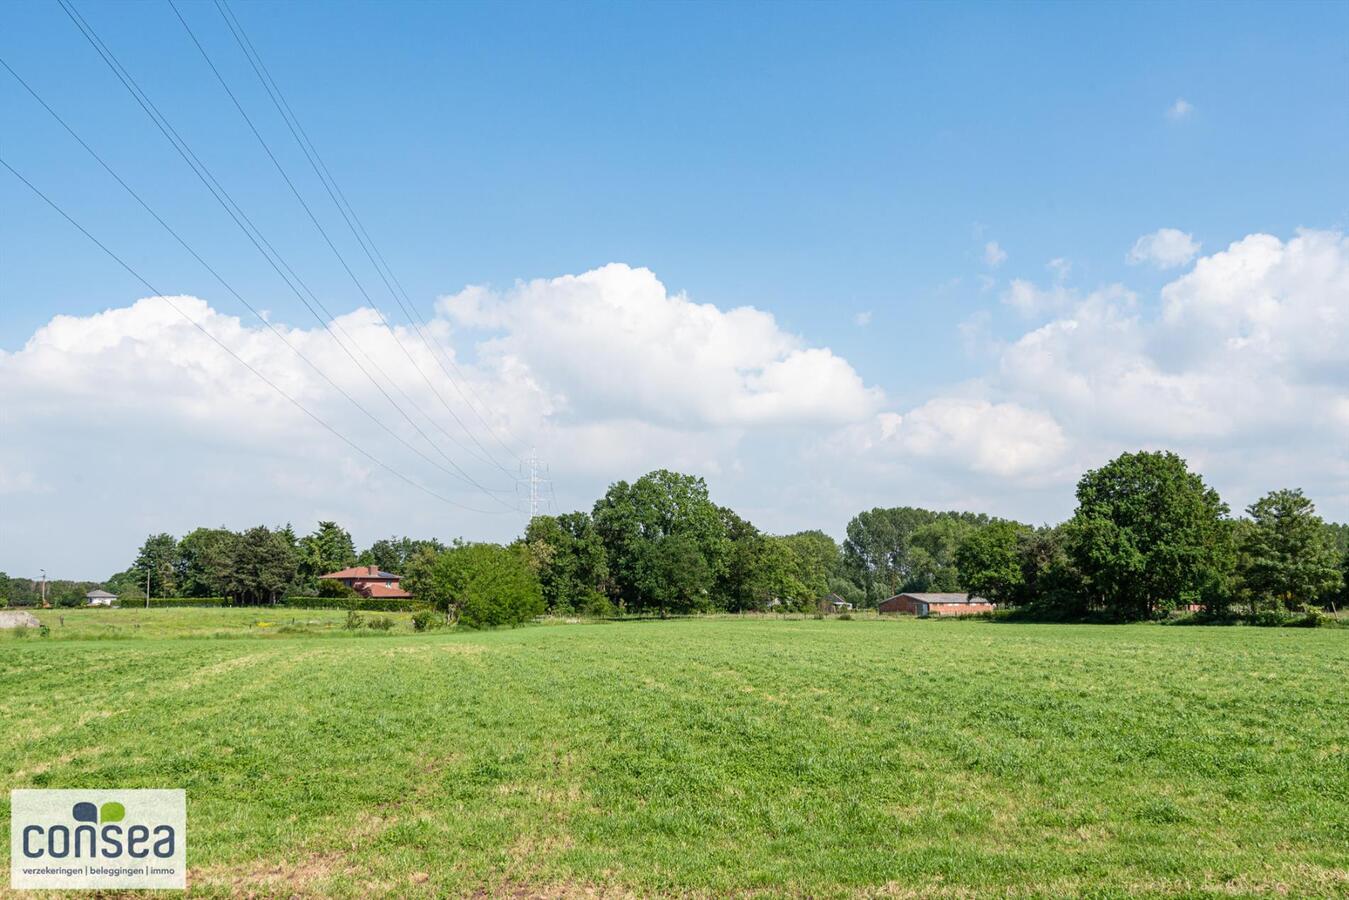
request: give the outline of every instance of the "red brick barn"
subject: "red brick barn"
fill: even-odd
[[[984,598],[963,593],[901,593],[887,599],[879,604],[878,611],[882,613],[896,613],[909,614],[921,617],[934,616],[951,616],[968,615],[993,611],[995,607],[991,602]]]

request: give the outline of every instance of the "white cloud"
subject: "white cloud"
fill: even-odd
[[[997,241],[989,241],[984,246],[983,253],[983,257],[985,264],[992,268],[1000,267],[1008,258],[1007,252],[1001,247]]]
[[[862,311],[855,314],[853,318],[854,324],[859,327],[866,327],[871,323],[873,315],[871,311]]]
[[[1178,98],[1166,109],[1166,117],[1173,121],[1180,121],[1186,119],[1194,112],[1194,106],[1183,98]]]
[[[496,514],[470,512],[433,501],[325,431],[177,314],[165,298],[150,298],[88,317],[57,316],[14,352],[0,352],[0,387],[7,427],[0,458],[0,568],[23,573],[36,568],[98,578],[127,564],[145,533],[223,523],[234,527],[291,521],[304,530],[320,517],[343,520],[363,542],[392,532],[509,540],[522,526],[512,477],[479,458],[487,447],[511,471],[517,463],[495,443],[498,437],[521,451],[538,440],[571,504],[587,507],[609,481],[665,465],[711,475],[735,471],[745,442],[790,447],[793,433],[813,433],[873,416],[885,400],[843,358],[781,329],[770,314],[748,307],[724,310],[667,292],[651,272],[614,264],[584,274],[519,284],[503,292],[473,287],[443,300],[430,329],[463,376],[452,382],[433,353],[407,328],[386,329],[373,311],[359,308],[330,324],[363,350],[356,357],[387,386],[388,398],[375,389],[326,330],[277,324],[278,331],[347,394],[423,455],[413,452],[370,420],[262,325],[230,316],[193,297],[169,298],[257,370],[348,438],[398,470],[453,501]],[[504,506],[447,473],[445,454],[505,500]],[[398,415],[389,397],[405,409],[427,437]],[[469,398],[495,431],[479,422]],[[471,351],[458,359],[455,343]]]
[[[1255,493],[1289,482],[1320,485],[1322,495],[1341,496],[1346,492],[1340,448],[1349,437],[1349,424],[1336,414],[1349,399],[1349,359],[1342,350],[1349,340],[1349,240],[1339,233],[1306,231],[1285,242],[1270,235],[1252,235],[1198,261],[1193,270],[1162,288],[1160,313],[1149,314],[1131,294],[1118,286],[1089,295],[1058,319],[1023,336],[1003,351],[995,384],[1001,395],[1047,408],[1081,446],[1092,443],[1114,450],[1130,446],[1173,446],[1212,461],[1214,473],[1238,489],[1243,504]]]
[[[1014,279],[1001,296],[1001,301],[1025,316],[1034,316],[1063,309],[1075,300],[1075,294],[1059,283],[1047,288],[1042,288],[1025,279]]]
[[[442,300],[431,326],[501,438],[519,449],[536,440],[551,464],[564,508],[587,507],[610,481],[663,465],[707,475],[717,499],[744,511],[769,530],[820,526],[835,532],[861,507],[902,503],[983,510],[1033,521],[1057,520],[1071,512],[1074,478],[1122,450],[1165,447],[1181,451],[1238,508],[1274,486],[1304,486],[1328,516],[1349,516],[1349,300],[1349,239],[1336,232],[1304,231],[1287,240],[1256,233],[1198,260],[1155,295],[1140,296],[1121,284],[1085,291],[1015,280],[1000,300],[1041,320],[1006,334],[1004,318],[987,308],[969,312],[941,352],[906,356],[893,372],[905,403],[890,403],[840,356],[782,328],[770,314],[754,308],[720,309],[668,291],[651,272],[618,265],[499,290],[472,287]],[[14,352],[1,352],[0,569],[100,576],[127,564],[145,533],[211,524],[293,523],[304,530],[320,517],[347,522],[362,543],[391,532],[504,540],[519,534],[522,514],[478,515],[432,503],[315,426],[156,298],[86,317],[57,316]],[[188,297],[175,301],[264,374],[364,447],[458,502],[491,502],[412,454],[371,423],[265,330]],[[479,453],[440,404],[450,405],[485,447],[497,445],[413,333],[389,333],[370,310],[355,310],[336,322],[382,366],[408,401]],[[371,386],[323,328],[276,327],[338,384],[410,442],[439,459]],[[434,440],[484,484],[510,492],[511,479],[429,430]],[[919,365],[943,383],[920,388],[908,376]],[[959,342],[979,364],[961,363]]]
[[[1045,266],[1054,274],[1055,280],[1061,282],[1066,280],[1072,269],[1072,265],[1070,261],[1065,258],[1059,257],[1050,260]]]
[[[1052,468],[1066,449],[1067,442],[1059,425],[1047,414],[1012,403],[992,403],[988,401],[944,397],[928,401],[907,414],[884,423],[886,438],[914,456],[970,469],[974,472],[1005,477],[1019,476]]]
[[[1239,509],[1269,489],[1303,485],[1328,517],[1349,518],[1349,464],[1343,453],[1349,437],[1349,265],[1349,239],[1337,232],[1303,231],[1288,240],[1254,234],[1204,258],[1161,290],[1159,302],[1145,300],[1120,284],[1083,294],[1015,282],[1003,302],[1033,312],[1051,312],[1054,318],[1006,342],[987,337],[988,316],[973,314],[959,327],[961,337],[995,362],[987,376],[956,381],[907,412],[885,412],[865,425],[851,426],[831,446],[835,455],[871,484],[901,484],[926,503],[985,510],[1032,519],[1065,517],[1072,509],[1072,484],[1082,471],[1126,450],[1167,448],[1179,451]]]
[[[1193,239],[1192,235],[1173,228],[1163,228],[1139,238],[1129,252],[1127,259],[1130,264],[1149,264],[1159,269],[1169,269],[1183,266],[1193,260],[1201,248],[1201,244]]]
[[[781,330],[771,314],[747,306],[725,311],[667,291],[651,271],[613,264],[581,275],[524,282],[503,293],[474,288],[441,300],[440,308],[453,323],[497,333],[480,344],[479,353],[498,368],[515,364],[568,415],[585,420],[630,418],[688,426],[822,425],[856,420],[873,412],[884,399],[879,390],[867,387],[850,365],[827,349],[808,347],[801,338]]]

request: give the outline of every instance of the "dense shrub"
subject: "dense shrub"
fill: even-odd
[[[343,627],[348,630],[355,630],[361,628],[364,623],[364,619],[355,609],[348,610]]]
[[[442,614],[431,608],[423,608],[416,609],[412,616],[412,625],[414,630],[420,632],[431,630],[440,627],[444,622]]]
[[[339,598],[351,600],[360,598],[362,595],[349,586],[339,581],[331,579],[319,579],[316,595],[320,598]]]
[[[1282,627],[1290,622],[1292,615],[1281,609],[1264,609],[1251,614],[1246,619],[1248,624],[1259,627]]]
[[[369,620],[367,627],[372,630],[387,631],[393,628],[395,624],[394,620],[387,616],[376,616]]]
[[[1339,625],[1337,619],[1328,614],[1322,608],[1309,604],[1304,606],[1301,614],[1293,616],[1288,624],[1292,627],[1307,627],[1314,628]]]
[[[1338,620],[1318,607],[1308,605],[1299,612],[1291,612],[1277,608],[1261,609],[1244,617],[1243,621],[1250,625],[1260,627],[1293,627],[1304,628],[1335,627],[1339,625]]]
[[[419,574],[412,589],[423,601],[432,603],[438,608],[457,612],[459,623],[468,629],[520,624],[542,614],[544,606],[540,583],[523,549],[483,543],[457,546],[435,555],[424,572]]]
[[[613,603],[601,593],[591,593],[576,608],[576,612],[580,615],[595,618],[605,618],[614,616],[617,611]]]

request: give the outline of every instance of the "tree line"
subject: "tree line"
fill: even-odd
[[[1036,526],[982,514],[903,507],[870,509],[851,518],[842,544],[818,530],[772,535],[710,498],[705,480],[664,469],[612,485],[590,510],[534,517],[521,537],[507,545],[399,537],[381,539],[358,553],[351,536],[335,522],[320,522],[312,533],[299,537],[289,525],[246,529],[199,528],[179,539],[165,533],[148,537],[133,564],[103,585],[127,601],[153,596],[224,597],[237,604],[275,603],[278,599],[350,593],[319,575],[355,565],[374,565],[398,575],[417,601],[473,627],[514,624],[544,613],[588,616],[813,610],[828,593],[866,609],[899,592],[930,591],[976,593],[1004,607],[1044,618],[1134,620],[1156,617],[1178,608],[1200,610],[1211,616],[1277,616],[1342,603],[1349,564],[1349,527],[1324,523],[1301,490],[1274,490],[1234,517],[1219,495],[1174,452],[1129,452],[1084,475],[1077,485],[1077,510],[1067,522]],[[32,592],[10,588],[10,603],[32,602]]]
[[[16,607],[35,606],[41,604],[44,587],[40,579],[12,577],[0,571],[0,606],[4,606],[6,602]],[[101,582],[63,580],[48,580],[45,586],[47,603],[54,606],[71,607],[85,605],[87,592],[102,587]]]
[[[613,485],[590,511],[532,520],[523,540],[550,609],[563,612],[673,612],[813,609],[825,592],[867,609],[900,592],[959,592],[986,597],[1004,608],[1047,619],[1132,621],[1156,617],[1180,608],[1213,617],[1302,614],[1343,602],[1349,564],[1349,527],[1324,522],[1300,489],[1275,490],[1248,506],[1245,516],[1233,517],[1227,504],[1174,452],[1127,453],[1083,476],[1077,486],[1077,510],[1067,522],[1039,527],[983,514],[904,507],[871,509],[852,517],[841,545],[819,530],[780,537],[763,533],[730,510],[710,503],[703,480],[665,471]]]
[[[274,528],[261,525],[236,532],[224,527],[197,528],[178,540],[166,533],[148,536],[131,567],[108,578],[106,588],[125,600],[145,599],[147,587],[151,597],[225,598],[242,605],[273,603],[284,597],[339,595],[348,589],[335,582],[319,580],[323,574],[359,565],[374,565],[385,571],[399,572],[420,550],[443,551],[447,546],[435,539],[385,538],[358,553],[351,535],[336,522],[322,521],[310,535],[298,536],[290,524]]]

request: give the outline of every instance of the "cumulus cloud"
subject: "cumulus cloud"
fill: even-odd
[[[1062,429],[1048,414],[1012,403],[1000,403],[964,398],[938,398],[929,401],[903,416],[894,416],[880,423],[884,436],[908,454],[981,473],[1005,477],[1019,476],[1052,468],[1068,446]]]
[[[1195,241],[1192,235],[1173,228],[1164,228],[1138,238],[1129,253],[1127,259],[1130,264],[1149,264],[1159,269],[1170,269],[1183,266],[1193,260],[1201,248],[1201,244]]]
[[[771,314],[748,306],[724,311],[669,292],[651,271],[615,264],[577,276],[531,281],[500,293],[475,287],[441,300],[440,309],[455,324],[488,332],[478,351],[500,368],[517,363],[566,415],[586,420],[631,418],[688,426],[821,425],[855,420],[877,410],[884,397],[878,389],[868,387],[846,361],[825,348],[809,347],[802,338],[782,330]]]
[[[898,503],[981,510],[1035,521],[1056,520],[1072,511],[1072,483],[1083,470],[1127,449],[1179,449],[1239,508],[1273,486],[1304,486],[1328,516],[1349,516],[1349,290],[1349,239],[1337,232],[1305,231],[1286,239],[1257,233],[1201,258],[1154,295],[1116,284],[1085,291],[1015,280],[1000,301],[1038,319],[1007,333],[989,308],[972,312],[949,336],[954,352],[906,359],[892,377],[905,402],[890,401],[839,355],[787,330],[763,309],[714,307],[668,289],[650,271],[619,265],[497,289],[472,287],[441,299],[430,329],[440,345],[435,354],[401,326],[390,332],[371,310],[358,309],[331,322],[428,433],[425,440],[366,379],[327,329],[276,324],[283,336],[344,391],[435,462],[442,450],[512,507],[514,479],[480,457],[486,447],[509,469],[516,465],[494,442],[522,449],[537,440],[551,463],[564,508],[585,507],[612,481],[663,465],[706,475],[717,497],[774,531],[817,526],[836,531],[860,508]],[[474,513],[432,502],[315,425],[156,297],[86,317],[57,316],[13,352],[1,352],[0,569],[100,577],[127,564],[146,533],[211,524],[346,522],[364,542],[391,532],[506,540],[519,533],[525,515]],[[269,331],[186,296],[173,301],[263,374],[350,438],[454,502],[490,509],[493,500],[410,451],[379,428]],[[962,340],[976,364],[952,363]],[[921,366],[926,382],[908,381]]]
[[[1303,231],[1287,240],[1254,234],[1204,258],[1149,299],[1117,283],[1084,293],[1016,281],[1001,300],[1019,310],[1048,315],[1048,320],[1008,340],[989,339],[987,315],[970,316],[959,329],[967,344],[977,337],[979,354],[994,361],[987,374],[954,382],[911,409],[882,412],[867,424],[850,427],[834,446],[838,457],[859,460],[853,465],[874,483],[899,483],[931,502],[997,511],[1016,498],[1010,515],[1060,517],[1071,512],[1072,484],[1082,471],[1128,449],[1178,449],[1239,508],[1273,487],[1303,485],[1329,517],[1349,518],[1349,353],[1349,239],[1337,232]]]
[[[587,506],[609,481],[664,465],[710,475],[736,472],[740,448],[764,435],[832,428],[874,415],[885,399],[842,358],[781,328],[770,314],[750,307],[725,310],[668,292],[650,271],[615,265],[574,276],[523,283],[503,291],[472,287],[443,300],[429,330],[439,344],[433,351],[409,328],[387,329],[373,310],[357,309],[320,328],[276,324],[278,335],[193,297],[147,298],[91,316],[57,316],[13,352],[0,352],[0,394],[5,400],[6,442],[0,450],[0,567],[23,573],[38,566],[99,578],[126,564],[145,533],[211,524],[245,525],[337,517],[367,541],[392,531],[509,540],[524,522],[513,476],[518,463],[497,441],[519,452],[538,440],[578,506]],[[378,463],[337,438],[233,358],[176,311],[174,306],[346,439],[374,454]],[[442,505],[381,467],[382,461],[452,503]],[[92,514],[98,531],[72,543],[60,535],[85,534]],[[80,555],[58,561],[53,546]]]
[[[1193,270],[1162,288],[1160,309],[1141,304],[1135,295],[1118,286],[1091,293],[1055,320],[1023,335],[1002,353],[995,383],[1004,396],[1040,404],[1063,423],[1071,439],[1111,449],[1132,446],[1174,446],[1211,461],[1215,473],[1242,492],[1242,501],[1285,480],[1320,485],[1323,499],[1345,498],[1342,449],[1349,433],[1340,414],[1349,398],[1349,360],[1342,350],[1349,336],[1349,240],[1337,232],[1304,231],[1286,241],[1270,235],[1253,234],[1197,262]]]
[[[1074,294],[1059,283],[1045,289],[1026,279],[1014,279],[1001,296],[1001,301],[1026,316],[1034,316],[1064,308],[1073,300]]]
[[[997,241],[989,241],[984,246],[983,253],[983,257],[985,264],[992,268],[996,268],[1002,265],[1008,258],[1007,252],[1001,247]]]

